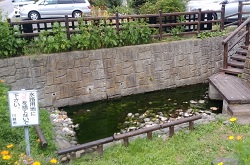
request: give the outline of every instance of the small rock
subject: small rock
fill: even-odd
[[[215,111],[219,110],[218,109],[217,107],[210,107],[210,110]]]
[[[133,114],[132,113],[128,113],[127,116],[127,117],[131,117]]]
[[[190,100],[190,103],[193,104],[197,104],[197,102],[193,100]]]
[[[67,158],[66,156],[65,156],[61,158],[60,162],[62,163],[66,163],[68,159]]]
[[[197,102],[201,104],[205,103],[205,100],[200,100]]]

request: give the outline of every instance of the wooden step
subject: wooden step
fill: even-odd
[[[236,67],[239,68],[243,69],[244,68],[244,64],[246,63],[234,60],[229,60],[228,62],[228,66]]]
[[[243,48],[239,49],[235,52],[238,54],[247,55],[248,54],[248,50],[246,49],[241,49]]]
[[[225,69],[223,68],[219,69],[222,71],[228,74],[231,74],[237,76],[243,73],[243,69],[232,67],[229,66],[229,67]]]
[[[228,104],[250,104],[250,85],[243,81],[241,78],[234,76],[222,73],[218,73],[209,77],[209,81],[210,85],[213,85],[215,89],[219,92],[223,99],[227,101]]]
[[[231,115],[236,116],[243,116],[250,115],[250,104],[232,104],[228,105],[228,111]]]
[[[239,61],[245,62],[246,58],[246,56],[244,55],[239,54],[235,54],[231,56],[231,59]]]
[[[248,45],[244,45],[242,46],[240,47],[247,50],[248,50]]]

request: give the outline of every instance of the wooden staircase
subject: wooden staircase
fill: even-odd
[[[228,61],[228,67],[226,68],[222,68],[221,71],[225,73],[235,75],[237,76],[243,73],[244,66],[247,54],[248,54],[248,46],[242,46],[235,52],[236,53],[232,55]]]
[[[210,99],[217,99],[223,100],[223,113],[225,113],[236,116],[249,116],[250,120],[250,83],[242,79],[242,73],[249,71],[249,68],[244,70],[245,63],[249,52],[248,49],[248,45],[250,45],[250,18],[249,18],[244,22],[233,32],[223,41],[224,49],[224,54],[223,67],[220,72],[216,74],[209,77],[209,95]],[[229,57],[228,52],[237,48],[234,48],[241,42],[242,44],[242,39],[245,39],[245,45],[241,46],[236,50],[234,54]],[[233,43],[232,39],[238,37],[237,41]],[[240,31],[244,31],[241,36],[238,36]],[[229,43],[232,43],[234,44],[229,46]]]

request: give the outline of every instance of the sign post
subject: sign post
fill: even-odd
[[[24,126],[25,137],[26,145],[26,155],[30,157],[30,150],[29,135],[28,126],[33,125],[39,125],[39,115],[38,100],[37,91],[35,90],[23,90],[19,91],[9,91],[8,94],[10,112],[10,116],[11,126],[13,127],[17,127]]]

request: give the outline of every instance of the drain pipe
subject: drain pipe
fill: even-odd
[[[38,136],[40,140],[41,147],[43,148],[47,147],[48,144],[45,139],[43,134],[42,133],[41,129],[39,125],[35,125],[35,129]]]

